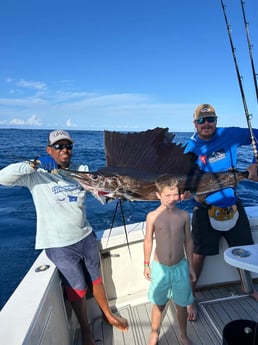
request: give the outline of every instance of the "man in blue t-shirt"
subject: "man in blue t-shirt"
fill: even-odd
[[[248,245],[253,243],[250,225],[246,214],[241,202],[237,196],[234,188],[230,187],[209,194],[202,198],[195,196],[194,203],[194,209],[192,221],[192,231],[194,247],[193,264],[196,274],[196,280],[193,284],[193,294],[195,294],[196,285],[202,270],[206,255],[215,255],[219,253],[219,240],[221,236],[224,236],[229,246]],[[248,128],[231,127],[225,128],[217,128],[217,116],[214,107],[209,104],[201,104],[194,110],[194,125],[196,129],[196,133],[191,137],[186,146],[185,153],[190,152],[194,152],[197,156],[197,163],[202,171],[216,173],[214,172],[225,171],[236,167],[237,155],[237,148],[242,145],[251,145],[250,132]],[[197,315],[196,304],[194,303],[188,307],[188,320],[195,320]],[[257,180],[257,171],[256,164],[252,164],[248,169],[250,179]],[[258,301],[258,293],[254,288],[252,295]],[[258,129],[253,129],[254,135],[258,138]]]

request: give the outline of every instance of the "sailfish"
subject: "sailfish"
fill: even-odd
[[[179,192],[189,191],[200,196],[204,196],[212,192],[228,187],[236,187],[237,183],[248,178],[248,171],[242,172],[235,170],[213,173],[202,172],[196,162],[197,156],[191,152],[184,154],[185,147],[183,144],[172,142],[176,134],[169,132],[169,128],[162,128],[158,127],[140,132],[130,132],[126,133],[113,131],[104,131],[104,145],[106,161],[106,165],[93,172],[84,172],[69,170],[62,170],[65,175],[74,179],[87,191],[92,193],[102,204],[108,200],[113,199],[136,201],[152,201],[157,200],[155,181],[160,175],[167,175],[169,179],[173,175],[178,181]]]

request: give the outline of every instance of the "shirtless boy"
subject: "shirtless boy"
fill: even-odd
[[[156,180],[157,196],[160,201],[160,206],[156,209],[148,214],[146,220],[146,233],[144,243],[144,275],[146,279],[151,281],[148,296],[149,300],[153,303],[151,322],[151,331],[148,345],[155,345],[158,343],[159,331],[162,317],[162,313],[169,299],[173,299],[176,309],[177,320],[179,325],[180,339],[183,345],[193,345],[187,335],[187,305],[193,303],[193,298],[190,278],[196,280],[192,265],[192,240],[190,230],[190,218],[189,213],[175,206],[180,199],[177,180],[167,175],[162,175]],[[150,267],[150,260],[152,251],[154,234],[156,241],[156,246],[153,260]]]

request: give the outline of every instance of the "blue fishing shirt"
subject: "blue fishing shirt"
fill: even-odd
[[[185,150],[185,153],[194,152],[198,157],[196,162],[199,166],[201,170],[205,172],[214,173],[228,170],[236,167],[237,161],[237,150],[239,146],[251,144],[250,132],[248,128],[231,127],[223,128],[218,127],[212,138],[208,140],[204,140],[199,138],[197,133],[193,134],[191,138],[187,142]],[[206,197],[206,204],[215,205],[224,208],[235,204],[236,200],[235,188],[226,188],[210,194]],[[258,137],[258,130],[254,128],[253,133],[256,138]]]

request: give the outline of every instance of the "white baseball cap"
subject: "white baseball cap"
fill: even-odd
[[[58,141],[63,140],[67,140],[73,143],[73,140],[68,132],[64,130],[56,130],[49,133],[48,144],[51,145],[55,144]]]

